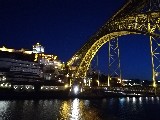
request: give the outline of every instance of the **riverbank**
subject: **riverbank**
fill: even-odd
[[[67,90],[59,91],[38,91],[30,92],[22,91],[24,92],[19,92],[8,90],[1,90],[0,93],[0,100],[16,100],[21,99],[25,100],[38,99],[72,99],[76,98],[83,99],[100,99],[107,98],[130,97],[160,97],[160,96],[153,94],[139,94],[141,95],[133,94],[129,94],[115,93],[97,92],[93,91],[95,92],[83,92],[76,95],[74,94],[70,94],[70,92],[68,88]]]

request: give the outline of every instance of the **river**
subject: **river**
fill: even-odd
[[[0,101],[0,120],[160,120],[160,102],[159,97],[136,97],[138,98],[132,97],[123,97],[121,98],[115,98],[97,99],[85,100],[76,98],[74,99],[64,99],[38,100],[8,100]]]

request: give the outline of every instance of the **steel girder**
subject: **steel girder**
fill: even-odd
[[[69,61],[67,63],[68,66],[73,66],[71,65],[77,66],[76,73],[75,71],[75,76],[79,78],[83,78],[86,77],[86,73],[89,68],[92,59],[99,49],[107,42],[120,36],[131,34],[142,34],[156,37],[160,37],[159,33],[160,29],[160,0],[129,0],[112,18],[107,21],[105,25],[100,28],[89,40]]]

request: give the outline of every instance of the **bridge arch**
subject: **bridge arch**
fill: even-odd
[[[76,66],[76,68],[74,72],[74,77],[77,78],[85,78],[91,62],[93,58],[100,48],[106,43],[117,37],[123,36],[131,34],[141,34],[150,36],[150,42],[152,61],[152,78],[155,85],[156,82],[155,77],[155,73],[158,72],[154,69],[160,68],[160,65],[154,67],[154,61],[153,57],[155,57],[155,55],[153,52],[152,45],[153,37],[155,36],[160,38],[160,4],[159,0],[129,0],[120,10],[99,29],[89,40],[69,61],[67,63],[68,66]],[[157,45],[160,47],[160,44]],[[160,75],[160,71],[159,69],[159,73]]]
[[[80,63],[80,64],[77,68],[76,74],[75,75],[76,77],[85,78],[88,70],[90,66],[92,60],[101,47],[107,43],[108,42],[116,38],[121,36],[125,36],[131,34],[141,34],[146,35],[146,33],[139,32],[135,32],[131,31],[133,32],[127,31],[122,31],[118,32],[113,32],[104,36],[97,40],[96,41],[87,51],[85,55]],[[151,34],[149,35],[158,37],[160,36],[155,34]]]

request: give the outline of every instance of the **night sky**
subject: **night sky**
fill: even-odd
[[[45,52],[49,54],[54,54],[58,56],[60,60],[65,62],[71,58],[87,41],[91,37],[116,11],[120,9],[123,4],[124,4],[125,0],[0,0],[0,47],[4,46],[11,48],[17,48],[15,49],[26,48],[31,49],[33,44],[40,42],[45,48]],[[149,37],[141,35],[130,35],[128,36],[124,36],[119,38],[120,48],[120,52],[122,72],[122,78],[133,78],[146,79],[151,80],[151,61],[149,43]],[[99,59],[99,68],[101,72],[106,73],[107,69],[108,50],[107,45],[104,45],[98,53]]]

